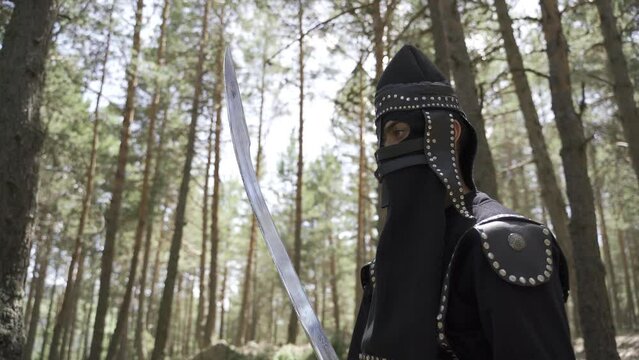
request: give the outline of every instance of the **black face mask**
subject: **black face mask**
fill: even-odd
[[[389,198],[388,216],[378,244],[375,266],[376,288],[373,295],[367,324],[362,343],[362,349],[364,353],[399,359],[428,358],[425,354],[436,354],[438,347],[435,336],[435,319],[438,309],[440,288],[444,256],[446,224],[445,203],[446,194],[445,189],[435,174],[425,165],[404,168],[387,175],[385,179]],[[424,344],[422,348],[401,346],[401,344]]]
[[[379,82],[375,99],[377,132],[380,148],[376,154],[378,167],[376,174],[382,185],[382,205],[388,208],[386,223],[380,237],[371,278],[373,286],[367,313],[361,344],[361,353],[389,359],[436,359],[440,348],[436,340],[437,314],[439,309],[442,278],[452,244],[458,239],[458,231],[473,222],[462,188],[462,169],[456,164],[453,133],[453,120],[467,122],[454,91],[432,64],[415,47],[405,46],[391,61]],[[390,120],[405,122],[411,127],[410,135],[399,144],[383,147],[381,138],[384,124]],[[470,141],[469,161],[471,173],[475,142]],[[465,182],[473,189],[472,175]],[[454,205],[447,208],[448,201]]]

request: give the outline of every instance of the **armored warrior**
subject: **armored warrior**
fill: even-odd
[[[455,92],[445,77],[417,48],[407,45],[402,48],[390,62],[379,80],[375,98],[378,150],[375,155],[378,167],[376,175],[382,186],[382,206],[387,207],[387,220],[380,236],[375,259],[361,269],[361,282],[364,290],[347,359],[393,359],[554,360],[575,359],[564,305],[568,295],[568,272],[565,259],[552,233],[546,226],[516,213],[477,189],[472,177],[473,161],[477,146],[476,134],[460,106]]]

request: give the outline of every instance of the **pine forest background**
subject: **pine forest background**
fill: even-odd
[[[639,118],[637,110],[639,74],[639,3],[632,0],[469,0],[301,0],[295,1],[145,0],[0,0],[0,275],[0,358],[5,359],[259,359],[312,359],[310,347],[295,318],[246,199],[230,142],[222,74],[224,49],[230,45],[235,58],[257,171],[276,223],[315,310],[341,358],[345,357],[359,300],[358,268],[373,258],[383,215],[377,208],[377,182],[374,176],[374,86],[389,58],[406,42],[418,46],[449,74],[473,123],[487,139],[477,160],[476,176],[481,188],[520,213],[551,225],[570,260],[572,295],[567,307],[576,350],[589,359],[639,358]]]

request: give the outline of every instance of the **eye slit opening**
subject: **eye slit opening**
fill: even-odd
[[[410,126],[405,122],[390,120],[384,127],[384,145],[393,145],[398,143],[402,141],[407,138],[410,132]]]

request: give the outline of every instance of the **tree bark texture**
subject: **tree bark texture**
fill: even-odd
[[[38,158],[44,139],[40,114],[41,95],[44,84],[46,59],[51,39],[52,28],[56,15],[52,0],[24,0],[16,2],[11,17],[5,29],[3,43],[0,52],[0,241],[0,324],[0,359],[20,359],[24,349],[23,308],[24,284],[28,269],[30,242],[30,226],[34,217],[39,165]]]
[[[127,73],[127,88],[121,132],[120,144],[116,171],[111,188],[112,196],[108,211],[105,218],[106,222],[106,229],[105,242],[101,262],[100,285],[92,338],[89,360],[99,360],[102,349],[102,344],[104,336],[105,322],[108,309],[111,277],[115,252],[115,245],[119,224],[119,218],[124,188],[128,152],[129,148],[130,126],[134,116],[138,77],[137,73],[141,44],[140,36],[142,24],[142,15],[144,4],[144,0],[137,0],[133,36],[133,44],[131,52],[131,58]]]
[[[124,296],[119,308],[115,329],[110,341],[107,353],[106,359],[109,360],[116,358],[121,347],[125,346],[126,339],[124,330],[128,321],[133,293],[133,288],[136,280],[139,260],[139,254],[142,247],[142,242],[145,229],[147,225],[150,193],[150,186],[151,170],[153,159],[156,131],[156,123],[161,94],[162,90],[158,81],[156,81],[153,95],[149,107],[146,143],[146,154],[144,162],[143,176],[139,206],[138,207],[138,219],[135,230],[132,253]],[[160,26],[160,34],[158,40],[158,46],[156,60],[158,71],[162,70],[164,63],[164,55],[166,43],[165,37],[166,33],[167,22],[169,14],[169,1],[165,1],[162,12],[162,22]]]
[[[303,175],[303,159],[304,99],[304,49],[303,28],[303,7],[302,0],[298,0],[298,8],[297,21],[299,38],[298,43],[298,65],[299,87],[299,117],[298,140],[297,169],[296,183],[295,206],[294,239],[293,263],[295,271],[299,274],[301,266],[301,253],[302,241],[301,236],[302,214],[302,197]],[[291,309],[288,326],[287,339],[287,343],[295,343],[298,331],[298,320],[295,310]]]
[[[485,125],[477,89],[475,70],[466,46],[464,31],[456,0],[441,0],[446,20],[450,59],[450,64],[461,106],[476,131],[478,145],[474,165],[474,178],[478,188],[498,200],[498,192],[495,167],[486,136]]]
[[[211,202],[211,225],[210,229],[211,235],[210,263],[209,276],[209,299],[208,310],[204,333],[204,342],[208,345],[211,343],[215,328],[217,308],[217,292],[218,258],[219,236],[218,219],[220,196],[220,177],[219,172],[221,157],[221,139],[222,123],[221,119],[222,115],[223,85],[223,54],[225,42],[224,33],[224,22],[225,2],[219,6],[220,16],[219,33],[217,37],[217,51],[215,59],[215,66],[214,70],[216,82],[213,91],[212,97],[215,110],[215,128],[213,186],[213,192]]]
[[[75,239],[74,243],[74,247],[67,275],[67,281],[61,307],[60,312],[56,317],[53,331],[51,347],[49,354],[49,359],[56,359],[60,358],[60,337],[62,332],[65,331],[70,322],[76,306],[75,292],[74,289],[80,286],[82,280],[84,253],[85,253],[82,242],[86,220],[87,219],[93,193],[96,163],[100,117],[100,105],[107,71],[106,67],[108,63],[112,32],[113,10],[115,4],[112,4],[109,13],[109,17],[106,40],[101,65],[100,85],[96,97],[96,103],[94,108],[92,141],[85,186],[85,192],[82,200],[80,217]],[[78,268],[76,273],[76,264]]]
[[[46,276],[50,258],[53,239],[52,236],[53,229],[50,229],[43,239],[41,244],[42,250],[39,251],[40,255],[37,276],[34,280],[34,287],[32,290],[34,293],[34,297],[27,335],[27,339],[23,356],[24,359],[31,359],[31,357],[34,345],[39,322],[40,320],[40,309],[43,296]]]
[[[527,132],[528,137],[531,148],[537,176],[541,190],[541,197],[548,211],[555,235],[566,257],[569,269],[574,269],[574,263],[572,245],[570,238],[569,221],[564,200],[548,150],[525,70],[524,63],[513,33],[512,20],[508,12],[508,7],[505,0],[494,0],[501,34],[503,41],[509,67]],[[569,275],[572,286],[573,302],[577,302],[576,280],[575,272],[571,271]]]
[[[580,299],[578,307],[586,357],[590,360],[612,360],[620,359],[616,349],[615,332],[605,284],[605,276],[597,240],[594,198],[587,167],[586,146],[583,125],[575,110],[573,102],[568,55],[568,47],[563,32],[557,0],[540,0],[542,16],[542,27],[544,34],[550,74],[549,82],[552,100],[552,107],[562,145],[561,151],[568,198],[571,210],[571,217],[569,227],[573,246],[577,284]]]
[[[202,85],[204,69],[204,64],[206,57],[206,48],[208,44],[208,31],[209,13],[211,0],[204,0],[204,10],[202,18],[202,27],[200,35],[198,60],[196,67],[194,90],[191,112],[191,120],[189,128],[186,156],[184,164],[175,215],[175,222],[168,262],[167,273],[159,310],[154,347],[151,357],[152,360],[159,360],[164,359],[165,351],[171,319],[171,313],[176,279],[178,271],[178,265],[183,232],[185,223],[185,213],[191,175],[192,162],[195,152],[195,144],[197,121],[199,116],[200,100],[202,93]]]
[[[445,18],[443,15],[442,0],[428,0],[428,4],[430,15],[432,34],[435,51],[435,64],[448,80],[451,73],[449,60],[450,58],[448,41],[447,40]]]
[[[623,51],[621,38],[613,12],[613,2],[609,0],[596,0],[595,3],[597,7],[601,23],[600,27],[604,38],[603,42],[609,62],[609,67],[613,80],[613,92],[618,107],[621,123],[628,146],[633,168],[639,181],[639,112],[634,97],[635,90],[631,81],[625,56]]]
[[[612,301],[612,311],[617,327],[621,325],[622,321],[621,316],[621,312],[615,272],[610,245],[607,222],[605,216],[602,192],[604,182],[604,178],[597,165],[596,154],[596,149],[594,145],[589,146],[591,152],[589,157],[591,165],[591,170],[594,177],[593,186],[596,210],[599,220],[598,222],[601,234],[602,246],[604,253],[603,261],[608,280],[608,287]]]

